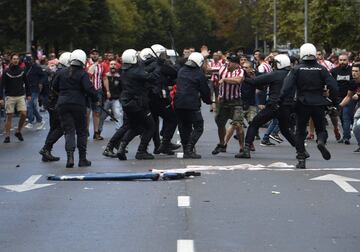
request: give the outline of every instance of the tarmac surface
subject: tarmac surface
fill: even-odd
[[[95,141],[89,138],[88,147],[88,157],[92,162],[92,166],[87,168],[77,168],[77,152],[74,169],[65,169],[66,158],[63,138],[56,145],[52,153],[61,157],[61,161],[54,163],[43,163],[38,153],[44,142],[48,129],[48,125],[42,130],[24,129],[25,142],[18,142],[12,134],[10,144],[0,144],[0,252],[43,251],[67,251],[182,252],[258,252],[262,251],[291,252],[315,251],[320,252],[360,252],[360,154],[352,152],[356,148],[355,139],[351,138],[351,145],[337,144],[330,128],[328,147],[332,154],[331,161],[323,161],[314,141],[307,142],[307,149],[311,156],[307,163],[307,170],[295,170],[295,150],[286,142],[270,147],[259,146],[260,141],[255,142],[256,151],[250,160],[233,158],[240,148],[235,140],[231,140],[227,152],[214,156],[210,153],[218,142],[216,126],[213,117],[207,106],[203,106],[203,114],[205,121],[205,130],[196,148],[202,159],[196,160],[182,160],[179,153],[175,156],[157,155],[155,160],[139,161],[134,158],[139,139],[134,140],[129,146],[128,161],[108,158],[101,155],[116,126],[110,121],[105,121],[104,141]],[[63,175],[74,173],[101,172],[146,172],[150,169],[167,170],[185,169],[201,171],[201,176],[183,180],[167,181],[47,181],[47,174]],[[176,142],[180,139],[177,133],[172,140]],[[154,150],[151,144],[149,151]]]

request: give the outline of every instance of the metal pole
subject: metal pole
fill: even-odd
[[[276,50],[277,48],[277,0],[273,0],[273,9],[274,13],[273,18],[273,49]]]
[[[308,0],[304,0],[304,42],[307,43],[308,41]]]
[[[26,0],[26,52],[30,52],[31,50],[31,0]]]

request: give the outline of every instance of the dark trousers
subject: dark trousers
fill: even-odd
[[[325,106],[313,106],[305,105],[299,102],[296,105],[297,122],[296,133],[296,149],[299,154],[303,154],[305,151],[304,142],[306,138],[307,132],[306,127],[307,129],[307,124],[311,116],[314,123],[318,142],[326,143],[328,136],[326,129],[325,120]]]
[[[52,150],[54,144],[63,136],[64,132],[62,128],[61,123],[58,112],[57,110],[48,110],[49,116],[50,129],[46,138],[45,143],[45,148],[49,150]]]
[[[258,131],[260,127],[274,118],[278,119],[279,123],[279,127],[281,132],[291,145],[294,146],[296,145],[295,136],[290,130],[290,116],[292,108],[289,106],[284,105],[279,107],[276,105],[268,105],[256,115],[253,120],[250,124],[246,134],[245,142],[248,146],[252,144]]]
[[[121,127],[117,130],[111,138],[109,142],[109,144],[117,149],[118,149],[119,144],[125,134],[130,128],[130,126],[126,113],[124,113],[123,116],[123,123]]]
[[[171,141],[172,138],[176,129],[177,125],[176,115],[170,103],[165,99],[158,98],[153,96],[154,97],[151,97],[150,105],[150,109],[152,114],[155,119],[155,125],[156,127],[154,135],[154,140],[155,146],[159,141],[160,137],[159,136],[159,122],[158,117],[161,117],[163,120],[163,132],[162,136],[164,141]]]
[[[185,146],[188,144],[195,146],[202,134],[204,130],[204,121],[200,110],[177,109],[175,111],[176,113],[180,135],[182,145]]]
[[[131,112],[124,110],[127,115],[129,123],[129,128],[123,136],[121,141],[123,141],[128,144],[132,139],[138,135],[141,135],[141,139],[140,146],[145,147],[145,149],[153,136],[155,129],[155,123],[152,115],[150,111],[149,110],[145,110],[137,112]]]
[[[80,153],[86,153],[87,143],[87,135],[86,112],[86,107],[84,106],[73,104],[63,104],[59,106],[59,113],[62,127],[64,131],[65,137],[65,149],[67,152],[75,150],[75,132],[77,136],[77,147]]]

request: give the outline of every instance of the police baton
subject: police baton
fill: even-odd
[[[115,117],[100,105],[98,105],[99,108],[110,117],[113,121],[118,122],[119,122]]]

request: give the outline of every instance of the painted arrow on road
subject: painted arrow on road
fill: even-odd
[[[0,186],[1,187],[12,191],[19,192],[23,192],[32,190],[42,188],[53,185],[55,184],[35,184],[41,177],[43,175],[31,175],[23,184],[15,185],[10,185]]]
[[[346,192],[358,192],[355,188],[348,183],[346,182],[360,182],[360,180],[358,179],[351,178],[333,174],[328,174],[326,175],[313,178],[309,180],[328,181],[332,181],[335,183]]]

